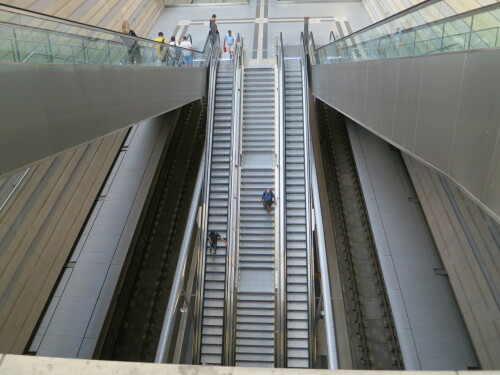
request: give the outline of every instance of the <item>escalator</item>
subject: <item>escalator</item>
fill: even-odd
[[[209,167],[209,181],[206,181],[209,190],[208,194],[208,232],[214,231],[220,234],[223,238],[227,239],[229,234],[228,211],[228,203],[230,199],[230,164],[232,124],[233,92],[233,85],[234,73],[232,63],[221,61],[218,66],[215,91],[215,100],[213,116],[213,135],[211,145],[211,155]],[[219,246],[215,255],[210,253],[208,241],[204,237],[203,241],[204,261],[203,295],[201,317],[201,336],[200,363],[204,364],[219,365],[223,364],[224,318],[226,294],[226,268],[227,250],[225,246]]]
[[[300,59],[295,58],[281,64],[280,74],[274,65],[243,68],[236,63],[234,73],[231,63],[220,61],[214,88],[213,136],[209,149],[210,160],[206,168],[206,207],[205,218],[207,225],[202,240],[202,254],[199,268],[199,292],[197,328],[194,345],[195,363],[252,367],[284,367],[311,368],[314,362],[314,289],[312,281],[312,227],[310,213],[308,138],[305,124],[303,66]],[[220,246],[215,255],[210,254],[206,234],[214,230],[228,241],[228,247]],[[275,193],[277,204],[268,212],[262,204],[262,194],[267,187]],[[285,95],[278,100],[277,92]]]
[[[310,226],[309,217],[309,192],[307,176],[306,149],[303,106],[304,97],[302,75],[302,61],[297,58],[285,60],[284,68],[285,146],[285,185],[286,255],[287,337],[287,367],[309,368],[311,355],[311,311],[313,307],[311,300],[310,261],[311,247],[309,230]]]

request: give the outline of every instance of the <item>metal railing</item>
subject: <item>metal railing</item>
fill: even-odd
[[[145,65],[149,66],[162,65],[190,65],[198,67],[204,67],[208,65],[211,53],[211,47],[207,37],[203,50],[192,50],[153,41],[138,37],[133,37],[119,32],[64,19],[7,5],[0,5],[0,61],[7,62],[42,63],[102,64],[113,65]]]
[[[155,358],[155,363],[166,363],[169,349],[173,348],[173,326],[181,301],[187,302],[189,313],[191,313],[190,308],[189,299],[186,295],[184,285],[187,274],[187,267],[190,266],[187,261],[195,227],[196,227],[196,219],[200,202],[204,176],[205,155],[203,155],[197,177],[195,187],[184,234],[183,240],[175,275],[172,286],[162,328]],[[192,259],[196,259],[195,255]]]
[[[207,127],[206,134],[204,176],[204,186],[203,193],[200,238],[200,248],[198,252],[198,273],[198,282],[196,299],[195,304],[195,325],[193,345],[193,363],[200,363],[201,354],[200,350],[201,346],[202,321],[203,317],[203,307],[206,258],[206,240],[208,225],[208,206],[210,195],[210,171],[212,150],[213,130],[213,116],[215,104],[215,96],[216,80],[220,54],[220,48],[216,43],[211,59],[208,90],[209,105],[207,107]]]
[[[236,323],[236,295],[237,285],[236,270],[238,263],[239,224],[238,215],[239,211],[238,202],[238,198],[240,187],[240,181],[236,172],[240,167],[240,152],[241,148],[240,139],[240,133],[242,117],[242,96],[243,76],[242,72],[243,64],[243,52],[244,42],[242,37],[238,34],[236,40],[236,45],[234,59],[233,83],[232,122],[230,165],[230,169],[229,180],[230,192],[229,190],[230,203],[228,209],[228,233],[231,228],[231,237],[228,242],[228,246],[226,274],[226,309],[224,319],[224,325],[226,330],[226,334],[224,338],[225,345],[224,350],[224,365],[229,366],[234,366],[235,361]]]
[[[306,237],[308,273],[308,296],[310,309],[309,312],[309,333],[311,360],[311,364],[315,364],[316,352],[316,342],[315,338],[316,334],[315,307],[314,268],[313,224],[311,219],[312,215],[311,178],[311,153],[314,151],[310,147],[309,102],[309,91],[308,62],[302,43],[300,50],[302,73],[303,106],[304,138],[305,175],[306,218]]]
[[[203,184],[207,182],[207,167],[206,158],[211,156],[206,151],[208,144],[206,144],[202,157],[193,195],[187,222],[175,275],[170,294],[166,312],[165,311],[164,321],[155,358],[155,363],[166,363],[169,349],[173,344],[173,325],[179,312],[179,306],[182,301],[190,300],[185,295],[184,285],[186,281],[188,262],[190,246],[192,242],[193,234],[203,189]],[[216,75],[218,58],[220,54],[220,49],[217,55],[217,49],[214,49],[211,58],[209,82],[209,90],[215,89],[215,79]],[[215,100],[214,95],[209,95],[210,101],[207,108],[208,114],[213,113],[214,104]],[[204,228],[202,224],[200,238],[205,245]],[[192,317],[196,323],[196,307],[199,300],[195,300],[195,308]],[[207,138],[210,131],[210,119],[208,122]],[[197,260],[198,254],[194,254],[190,259]],[[212,119],[213,116],[208,118]]]
[[[449,51],[450,45],[456,46],[456,50],[463,50],[483,48],[491,48],[500,46],[500,3],[496,3],[451,16],[447,16],[441,8],[445,5],[444,0],[428,0],[377,23],[319,48],[315,51],[321,64],[329,64],[345,62],[413,56]]]
[[[284,368],[286,364],[287,352],[287,303],[286,298],[287,294],[286,281],[287,270],[286,255],[286,240],[285,187],[286,183],[285,168],[285,77],[285,68],[282,33],[280,33],[276,40],[276,61],[278,69],[279,114],[279,152],[278,156],[279,176],[278,182],[279,212],[278,216],[279,228],[278,232],[279,236],[279,242],[278,253],[275,258],[276,276],[276,304],[275,315],[276,327],[275,340],[276,344],[275,359],[276,367]]]
[[[327,346],[328,369],[338,369],[338,362],[336,344],[335,331],[328,265],[322,217],[322,213],[315,162],[309,119],[309,105],[307,100],[304,104],[304,110],[305,130],[307,135],[308,143],[309,161],[308,165],[310,172],[310,187],[312,191],[312,207],[314,207],[314,212],[317,246],[318,262],[321,276],[320,280],[323,311],[325,322],[325,326]],[[304,36],[302,32],[300,39],[301,51],[301,56],[304,62],[304,69],[303,76],[308,78],[307,67],[307,47],[304,43]],[[308,82],[306,82],[303,87],[309,92]]]

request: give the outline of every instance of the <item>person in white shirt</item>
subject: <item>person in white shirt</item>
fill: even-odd
[[[235,38],[232,34],[231,30],[228,30],[228,34],[224,36],[224,44],[226,47],[227,51],[229,54],[230,59],[231,61],[234,57],[234,52],[235,54],[234,48],[236,43],[235,42]]]
[[[175,40],[175,36],[172,36],[168,45],[173,47],[169,47],[168,56],[168,65],[171,66],[175,66],[180,65],[181,54],[182,50],[179,48],[175,48],[175,47],[179,47],[179,45]]]
[[[183,52],[183,64],[188,65],[192,65],[193,61],[192,50],[192,46],[190,42],[188,41],[188,37],[184,35],[183,40],[180,44],[180,47],[184,48]]]

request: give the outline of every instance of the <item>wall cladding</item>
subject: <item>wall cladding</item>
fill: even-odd
[[[82,145],[32,167],[0,213],[0,353],[23,353],[80,230],[128,130],[123,130],[87,144]],[[33,0],[6,0],[6,4],[119,31],[122,19],[128,19],[138,36],[146,36],[163,9],[163,2],[159,0],[83,0],[61,1]]]
[[[448,176],[467,193],[500,221],[500,190],[495,182],[499,180],[500,140],[500,107],[497,84],[500,80],[500,70],[494,68],[500,63],[500,49],[491,49],[390,59],[312,66],[312,87],[314,95],[403,151],[419,159]]]
[[[436,172],[407,156],[404,156],[405,162],[420,200],[439,252],[447,272],[481,365],[484,370],[500,368],[500,359],[498,352],[500,337],[498,330],[500,323],[499,295],[500,285],[500,265],[499,248],[487,224],[485,217],[476,204],[450,183],[443,182]],[[448,188],[453,200],[447,195],[444,185]],[[452,200],[457,204],[453,208]],[[458,215],[462,217],[462,222],[458,219]]]

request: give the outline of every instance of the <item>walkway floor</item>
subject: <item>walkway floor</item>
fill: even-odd
[[[304,26],[303,20],[306,15],[310,17],[310,29],[314,34],[316,45],[328,44],[330,32],[333,31],[337,37],[346,35],[371,24],[369,17],[361,2],[346,2],[324,3],[296,2],[273,0],[249,0],[248,4],[238,5],[195,5],[167,7],[152,28],[150,38],[155,38],[159,30],[163,32],[168,40],[170,35],[175,35],[177,39],[186,34],[192,34],[194,49],[201,49],[208,33],[209,18],[213,13],[217,14],[217,22],[222,39],[229,28],[235,36],[238,32],[244,39],[246,58],[251,59],[274,58],[273,48],[276,36],[282,31],[285,45],[295,45],[299,44],[300,33]]]

